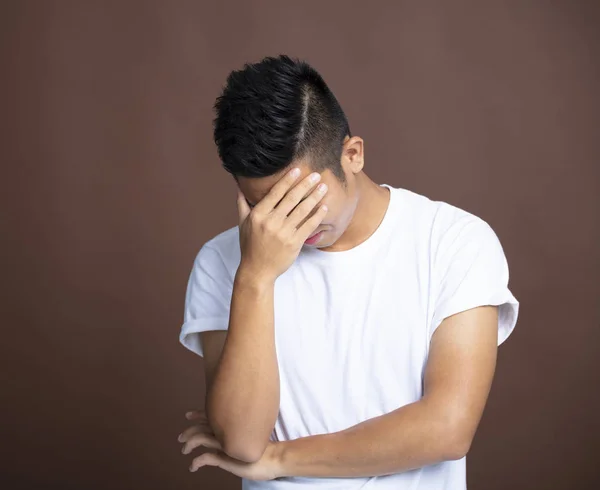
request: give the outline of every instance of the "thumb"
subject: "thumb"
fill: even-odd
[[[239,219],[239,224],[242,224],[250,213],[251,211],[250,207],[247,202],[244,195],[238,187],[237,194],[237,203]]]

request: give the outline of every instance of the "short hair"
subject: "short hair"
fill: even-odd
[[[237,180],[237,176],[250,177],[263,177],[275,174],[287,167],[297,160],[307,158],[312,170],[321,172],[329,168],[343,185],[347,182],[340,161],[345,135],[351,136],[349,125],[341,106],[319,73],[306,62],[286,55],[274,57],[265,57],[260,62],[244,65],[242,70],[234,70],[229,74],[224,88],[214,105],[216,116],[213,122],[214,138],[223,167]]]

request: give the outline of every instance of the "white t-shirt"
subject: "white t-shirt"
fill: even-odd
[[[339,431],[419,400],[423,393],[423,378],[431,336],[445,317],[482,305],[499,305],[498,346],[506,339],[514,328],[518,314],[518,302],[508,289],[508,267],[502,247],[495,233],[486,222],[472,214],[444,202],[434,201],[411,191],[382,184],[390,190],[390,202],[383,221],[366,241],[347,251],[329,252],[303,246],[296,262],[275,281],[274,305],[276,342],[280,379],[280,412],[270,439],[277,441]],[[209,240],[198,252],[188,282],[180,340],[185,347],[202,356],[198,332],[227,329],[233,281],[240,259],[237,225]],[[270,481],[243,480],[243,489],[279,490],[305,488],[391,490],[457,490],[466,488],[466,457],[396,474],[369,478],[286,478]]]

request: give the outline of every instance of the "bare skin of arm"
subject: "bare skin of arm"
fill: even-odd
[[[274,284],[239,273],[234,283],[228,332],[202,332],[202,340],[205,352],[205,364],[207,393],[206,398],[206,412],[209,423],[225,452],[231,456],[242,461],[258,460],[266,446],[277,416],[279,405],[279,375],[274,340],[273,313],[273,302]]]
[[[270,442],[260,460],[251,464],[240,462],[222,453],[212,433],[197,425],[185,430],[180,440],[184,445],[183,453],[187,454],[195,448],[202,446],[208,450],[193,460],[190,470],[194,471],[203,466],[216,466],[240,477],[256,480],[265,480],[292,476],[325,478],[338,477],[371,477],[403,472],[448,460],[460,459],[468,452],[484,409],[494,375],[497,352],[498,307],[482,306],[447,317],[433,334],[424,378],[424,395],[420,400],[338,432],[309,436],[283,442]],[[203,413],[195,411],[186,415],[189,420],[202,420]]]
[[[288,172],[253,209],[249,207],[242,193],[238,191],[238,208],[240,219],[240,237],[241,261],[235,277],[230,309],[229,328],[227,332],[207,332],[200,334],[204,348],[206,376],[207,380],[206,411],[207,421],[223,451],[231,457],[244,462],[254,462],[260,459],[268,444],[279,411],[279,376],[275,345],[274,322],[274,286],[276,278],[291,266],[297,257],[304,242],[323,220],[326,210],[318,204],[326,193],[317,189],[310,191],[318,180],[304,179],[289,190],[298,177]]]
[[[497,307],[482,306],[446,318],[433,335],[424,380],[424,395],[421,400],[336,433],[305,437],[272,445],[275,464],[275,476],[348,477],[378,476],[402,472],[445,461],[460,459],[467,454],[484,410],[491,386],[496,365],[498,316]]]

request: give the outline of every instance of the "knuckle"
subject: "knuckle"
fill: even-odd
[[[296,239],[295,234],[290,234],[287,234],[285,238],[285,244],[289,247],[294,247],[296,243]]]
[[[196,430],[196,428],[195,426],[185,430],[183,434],[186,439],[188,439],[195,434]]]
[[[306,182],[301,185],[299,185],[293,188],[289,193],[292,198],[298,200],[302,199],[307,193],[310,189],[314,183],[310,182]]]
[[[281,228],[276,233],[276,235],[279,241],[284,244],[288,244],[290,237],[289,233],[285,229]]]
[[[319,193],[313,193],[310,197],[310,202],[309,204],[313,207],[322,200],[323,196],[323,194]]]
[[[279,199],[289,193],[294,181],[287,181],[283,179],[273,186],[269,193],[271,195]]]
[[[205,440],[205,438],[200,435],[195,435],[194,437],[190,438],[187,442],[186,446],[188,449],[192,449],[197,447],[203,444]]]
[[[307,221],[312,226],[318,225],[321,221],[323,217],[321,213],[317,212],[313,214]]]
[[[320,173],[318,172],[312,172],[305,178],[303,183],[305,187],[309,187],[309,188],[315,185],[322,177]],[[319,175],[318,176],[314,181],[313,178],[313,174]]]
[[[280,231],[280,228],[277,224],[274,219],[267,219],[269,220],[265,220],[262,224],[264,232],[265,231],[272,235],[278,235]]]
[[[308,200],[304,202],[299,206],[298,207],[298,213],[299,217],[304,217],[308,216],[311,211],[314,207],[314,202]]]
[[[285,249],[287,253],[291,253],[295,251],[297,247],[296,239],[293,237],[288,237],[285,242],[284,245]]]
[[[302,203],[302,209],[303,213],[307,213],[313,210],[315,207],[320,201],[322,197],[322,196],[313,194]]]

